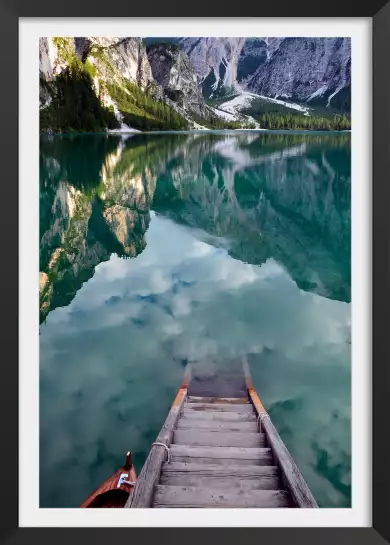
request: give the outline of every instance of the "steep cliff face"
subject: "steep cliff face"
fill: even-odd
[[[153,81],[152,71],[147,57],[146,50],[141,38],[102,38],[98,39],[94,38],[89,38],[91,45],[88,58],[97,67],[101,77],[108,79],[113,76],[117,78],[119,76],[136,84],[143,89],[146,89]]]
[[[216,96],[221,93],[225,93],[227,89],[234,88],[237,82],[237,65],[240,54],[245,42],[245,38],[210,38],[180,38],[178,42],[180,46],[187,54],[199,77],[202,84],[203,93],[206,98]]]
[[[48,79],[52,76],[53,72],[53,66],[50,49],[51,40],[47,38],[39,38],[39,68],[40,76],[46,79]]]
[[[143,42],[140,38],[115,38],[77,37],[75,38],[40,38],[39,45],[39,62],[40,78],[46,82],[54,81],[55,77],[68,70],[75,58],[79,59],[87,68],[92,77],[95,91],[100,98],[100,91],[107,83],[122,86],[125,80],[131,82],[143,89],[147,89],[154,82],[151,69]]]
[[[269,51],[266,42],[261,38],[247,38],[242,48],[238,59],[237,68],[237,79],[239,82],[243,82],[252,76],[260,66],[268,60],[269,56]]]
[[[75,40],[72,38],[49,38],[43,37],[39,39],[39,67],[40,77],[49,80],[58,75],[68,67],[69,59],[75,51]]]
[[[259,38],[180,38],[177,43],[186,52],[202,83],[204,96],[213,98],[230,90],[239,91],[243,87],[254,93],[274,98],[281,97],[296,101],[338,106],[344,105],[345,109],[349,107],[351,47],[349,38],[277,38],[261,37]]]
[[[141,38],[128,38],[112,37],[108,38],[88,37],[64,38],[40,38],[40,90],[41,126],[42,130],[66,131],[73,130],[96,131],[104,128],[129,130],[129,126],[139,130],[188,129],[189,123],[185,116],[185,109],[165,95],[163,89],[154,79],[144,43]],[[179,79],[185,83],[188,76],[189,66],[180,58],[180,68],[184,75],[179,74]],[[199,94],[198,110],[201,111],[202,98]],[[186,94],[186,101],[190,101],[190,93]],[[188,82],[185,87],[188,91]]]
[[[41,129],[63,130],[65,128],[80,130],[92,130],[107,127],[113,128],[119,125],[119,117],[109,96],[102,89],[97,78],[92,78],[92,75],[96,75],[96,69],[87,58],[92,41],[82,38],[53,37],[49,38],[40,38],[39,45],[40,107],[40,119]]]
[[[72,130],[93,131],[122,128],[128,130],[133,124],[137,128],[164,128],[164,115],[168,116],[169,111],[163,111],[158,102],[164,102],[163,90],[154,81],[144,45],[140,38],[106,38],[82,37],[80,38],[41,38],[40,43],[40,118],[41,130],[67,131]],[[185,121],[175,117],[176,125],[180,126],[185,125]]]
[[[165,44],[157,44],[148,47],[147,52],[149,61],[155,81],[162,87],[167,96],[185,110],[196,113],[200,116],[206,116],[206,105],[199,86],[197,75],[187,55],[176,46]]]
[[[284,38],[276,50],[271,53],[268,60],[259,67],[247,83],[248,89],[256,93],[276,98],[282,97],[297,101],[313,103],[315,102],[333,105],[336,101],[336,96],[343,90],[347,92],[350,85],[351,49],[350,40],[346,38]]]
[[[144,45],[141,38],[99,37],[52,38],[43,37],[39,41],[39,67],[41,76],[48,80],[64,71],[68,67],[74,54],[83,62],[89,61],[96,66],[101,78],[107,77],[124,78],[135,83],[141,87],[145,88],[153,81],[153,77]]]
[[[43,37],[39,39],[39,71],[40,85],[39,90],[40,108],[46,108],[51,104],[53,97],[57,91],[55,82],[55,78],[68,69],[70,58],[75,54],[75,42],[73,38],[49,38]]]

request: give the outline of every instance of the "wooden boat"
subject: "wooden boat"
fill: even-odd
[[[245,362],[237,368],[214,370],[188,367],[184,379],[164,424],[148,456],[134,488],[126,503],[125,508],[202,508],[245,507],[268,508],[314,508],[318,506],[299,470],[267,414],[253,385],[248,366]]]
[[[136,473],[133,465],[131,452],[127,452],[125,464],[110,477],[83,502],[80,507],[85,508],[122,508],[124,507],[135,484],[136,480]]]

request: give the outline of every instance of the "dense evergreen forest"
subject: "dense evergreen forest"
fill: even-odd
[[[258,115],[257,120],[260,124],[261,128],[268,129],[277,129],[281,130],[285,129],[298,130],[328,130],[330,131],[351,130],[351,120],[345,115],[335,115],[331,118],[327,118],[314,116],[309,116],[293,114],[281,114],[277,112]]]
[[[94,132],[118,128],[120,125],[115,116],[113,109],[105,108],[96,95],[92,87],[92,79],[87,67],[75,58],[66,70],[56,77],[55,86],[42,79],[40,83],[47,93],[49,104],[45,107],[40,109],[40,130],[50,129],[56,132],[73,132],[77,131]]]
[[[189,128],[188,123],[175,109],[171,107],[165,102],[161,100],[157,100],[153,98],[150,91],[143,92],[138,86],[127,81],[125,90],[116,85],[107,85],[111,97],[116,101],[123,116],[123,122],[129,126],[143,131],[154,130],[185,130]]]
[[[40,129],[45,130],[49,129],[55,132],[97,132],[119,128],[121,123],[116,119],[113,106],[108,108],[103,106],[93,87],[93,78],[96,72],[95,66],[87,61],[83,63],[74,55],[68,59],[69,67],[56,77],[55,83],[41,79],[39,84],[46,94],[48,105],[40,109]],[[152,89],[145,91],[141,90],[137,85],[127,81],[124,88],[116,84],[106,84],[107,90],[116,103],[123,117],[123,122],[133,128],[144,131],[153,130],[184,130],[189,128],[188,122],[163,100],[157,100],[152,97]]]
[[[260,124],[261,128],[277,130],[289,129],[294,130],[351,130],[351,119],[346,114],[342,114],[332,109],[328,109],[324,108],[320,109],[314,108],[309,108],[309,116],[298,110],[295,111],[281,104],[276,103],[259,98],[252,101],[250,105],[242,112],[249,115]]]

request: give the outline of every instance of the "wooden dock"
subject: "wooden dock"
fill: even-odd
[[[181,386],[164,425],[149,454],[132,493],[125,507],[138,508],[142,507],[165,508],[255,507],[259,508],[318,507],[307,485],[267,414],[252,384],[248,365],[232,366],[218,370],[211,365],[188,368]]]

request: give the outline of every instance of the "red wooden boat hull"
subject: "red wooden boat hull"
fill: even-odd
[[[127,500],[134,487],[136,479],[136,473],[133,464],[132,465],[131,452],[127,453],[126,463],[104,482],[81,504],[80,508],[124,508]]]

